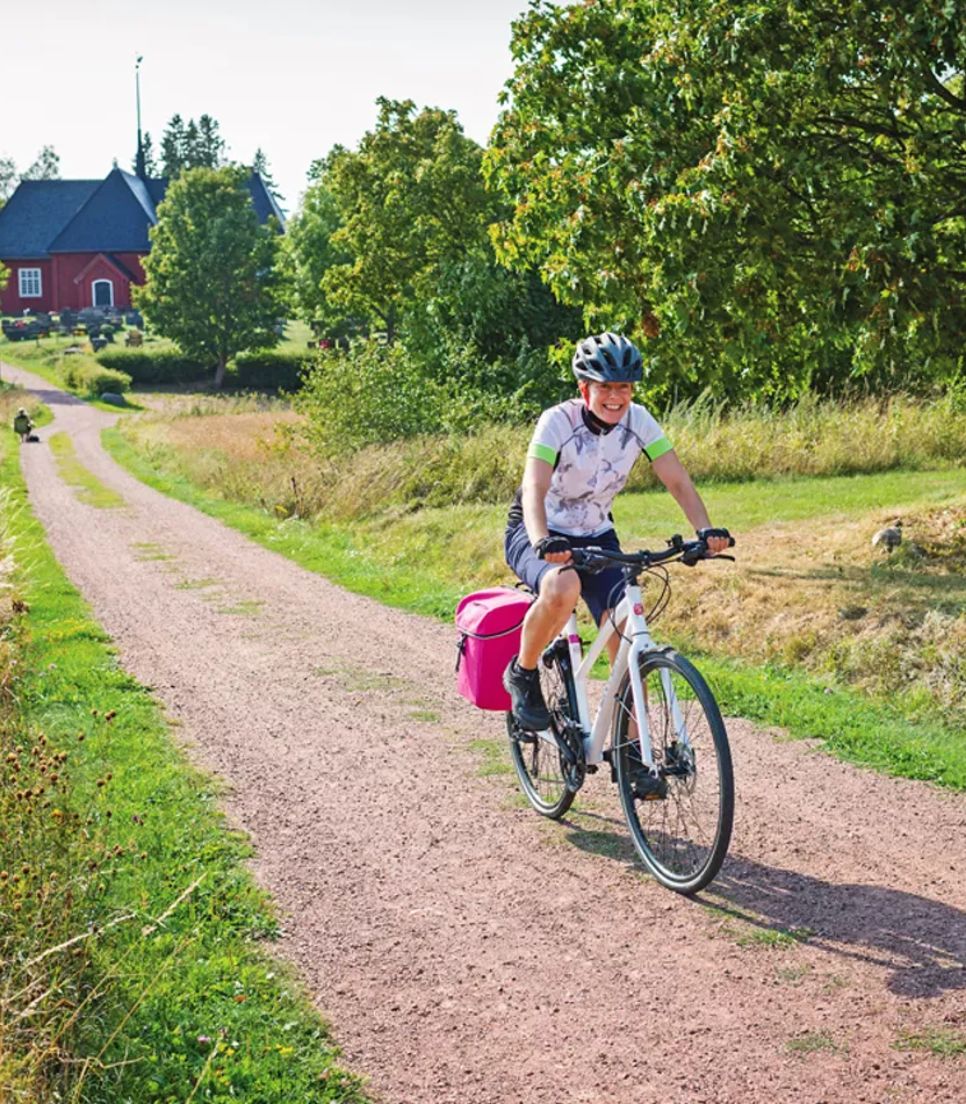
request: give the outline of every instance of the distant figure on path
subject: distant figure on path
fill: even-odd
[[[33,424],[25,409],[21,407],[18,410],[14,418],[13,425],[13,429],[20,437],[21,443],[26,442],[33,428]]]

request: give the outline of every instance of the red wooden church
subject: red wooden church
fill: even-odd
[[[6,289],[0,295],[0,313],[20,315],[27,309],[34,311],[58,311],[65,308],[80,309],[93,306],[126,308],[131,305],[130,286],[145,282],[141,259],[151,250],[147,230],[157,222],[156,208],[166,192],[167,180],[135,175],[114,168],[104,180],[50,180],[22,181],[0,213],[0,260],[11,272]],[[282,227],[283,215],[260,176],[254,172],[247,183],[261,223],[273,215]]]

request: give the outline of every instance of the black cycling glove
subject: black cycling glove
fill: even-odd
[[[563,536],[546,536],[533,544],[533,550],[540,559],[545,559],[548,554],[564,553],[571,550],[571,545],[568,539]]]
[[[732,546],[735,542],[727,528],[716,528],[710,527],[697,530],[696,536],[702,540],[706,540],[711,537],[717,537],[727,539]]]

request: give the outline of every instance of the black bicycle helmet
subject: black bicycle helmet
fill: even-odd
[[[590,381],[622,383],[641,381],[643,374],[641,354],[635,345],[625,337],[611,332],[606,332],[599,335],[591,336],[579,342],[575,351],[572,363],[573,372],[577,378]]]

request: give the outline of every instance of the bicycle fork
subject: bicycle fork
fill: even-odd
[[[635,725],[641,761],[653,778],[660,774],[654,759],[647,707],[647,695],[641,674],[641,661],[647,654],[658,650],[649,632],[638,586],[630,584],[614,615],[614,623],[622,625],[620,646],[602,696],[600,707],[592,724],[586,690],[590,670],[615,631],[614,625],[609,623],[603,627],[586,655],[582,655],[575,617],[571,618],[565,629],[575,681],[580,724],[584,733],[585,757],[589,765],[601,763],[608,734],[616,734],[618,694],[625,670],[629,673],[633,711],[630,719]],[[685,720],[676,695],[670,670],[660,669],[661,691],[669,710],[677,744],[684,752],[690,752],[691,745]]]

